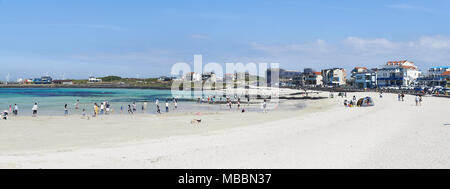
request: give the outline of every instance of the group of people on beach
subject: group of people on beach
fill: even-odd
[[[423,100],[421,95],[416,95],[415,98],[415,102],[416,106],[421,106],[422,104],[422,102]],[[398,96],[398,101],[402,101],[403,103],[405,95],[404,93],[398,93],[397,98]]]
[[[345,99],[344,102],[344,106],[349,107],[355,107],[357,105],[357,101],[356,101],[357,99],[355,95],[354,95],[351,100],[349,100]],[[346,97],[346,92],[345,95]]]
[[[8,119],[8,115],[11,114],[15,116],[19,115],[18,114],[18,105],[16,104],[14,104],[14,108],[11,104],[9,107],[9,110],[4,110],[1,114],[1,119],[6,120]]]
[[[161,112],[159,104],[159,99],[158,97],[155,101],[155,103],[158,115],[159,114],[161,114]],[[172,100],[170,101],[172,101],[174,105],[174,109],[177,109],[178,107],[178,97],[174,97],[176,98],[172,98]],[[165,112],[168,113],[169,111],[169,101],[167,98],[165,101]]]

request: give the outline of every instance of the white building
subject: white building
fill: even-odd
[[[414,84],[419,77],[421,73],[418,69],[417,66],[415,66],[413,62],[405,60],[401,61],[388,61],[387,64],[380,69],[378,69],[377,76],[377,82],[378,86],[382,87],[387,86],[409,86]]]
[[[195,82],[202,81],[202,75],[203,74],[194,72],[190,72],[186,74],[185,74],[183,79],[186,81],[190,81]]]
[[[328,69],[322,70],[321,74],[323,78],[323,83],[324,85],[333,86],[341,86],[346,84],[346,70],[342,68],[331,68],[333,69]]]
[[[102,82],[102,79],[96,78],[92,76],[90,78],[89,76],[88,82],[91,83],[98,83]]]

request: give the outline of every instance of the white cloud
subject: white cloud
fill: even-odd
[[[332,43],[322,40],[318,40],[314,42],[294,44],[278,45],[256,44],[252,44],[253,48],[266,54],[273,61],[280,62],[281,66],[302,68],[307,67],[312,67],[317,69],[329,67],[338,67],[351,68],[357,66],[377,67],[390,60],[400,60],[405,59],[414,61],[425,71],[428,67],[441,65],[445,66],[450,65],[450,37],[440,36],[424,36],[415,40],[407,41],[395,41],[384,38],[372,38],[350,37],[340,41]]]

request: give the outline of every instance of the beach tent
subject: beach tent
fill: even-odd
[[[370,106],[374,106],[374,103],[371,97],[364,97],[366,98],[362,98],[357,101],[357,106],[366,107]]]

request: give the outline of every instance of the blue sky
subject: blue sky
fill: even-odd
[[[204,63],[213,62],[223,63],[230,62],[278,62],[282,68],[292,69],[340,67],[349,69],[355,66],[377,67],[389,60],[409,59],[415,62],[423,71],[432,66],[450,66],[450,1],[439,0],[419,1],[399,1],[391,0],[363,1],[333,1],[329,0],[317,1],[283,0],[238,0],[216,1],[198,0],[158,1],[68,0],[64,1],[48,0],[0,0],[0,79],[4,80],[9,72],[11,80],[21,77],[36,77],[47,73],[57,78],[63,75],[67,78],[85,78],[92,74],[97,76],[114,75],[129,77],[152,77],[169,74],[171,66],[178,62],[193,62],[193,54],[202,54]]]

